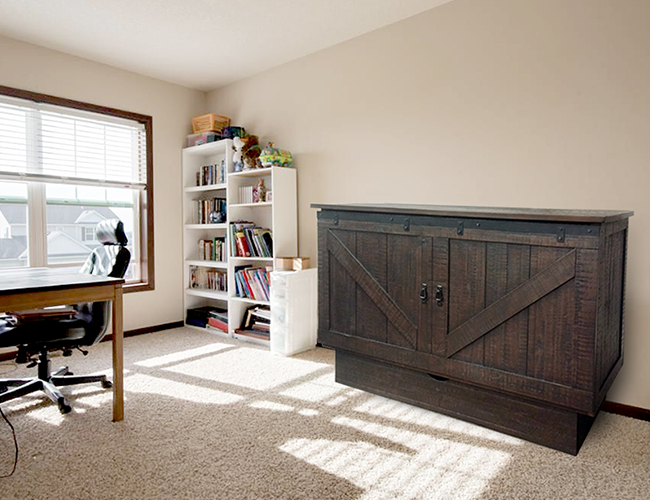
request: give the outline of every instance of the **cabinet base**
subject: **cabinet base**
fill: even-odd
[[[573,455],[577,454],[595,418],[552,406],[541,404],[442,378],[433,376],[348,352],[336,350],[336,382],[376,394],[448,415]]]

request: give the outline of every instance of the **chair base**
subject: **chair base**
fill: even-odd
[[[16,378],[0,379],[0,403],[8,401],[38,391],[43,391],[48,398],[57,405],[61,413],[69,413],[71,408],[66,399],[56,387],[96,382],[100,382],[103,388],[111,388],[112,384],[105,375],[75,375],[66,367],[61,367],[53,373],[50,372],[50,362],[47,348],[39,352],[38,371],[38,378]]]

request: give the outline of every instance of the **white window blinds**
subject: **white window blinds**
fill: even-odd
[[[144,125],[136,121],[0,95],[0,179],[97,185],[108,187],[123,187],[144,189],[146,185],[146,135]]]

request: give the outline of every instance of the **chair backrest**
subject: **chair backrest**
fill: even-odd
[[[79,272],[87,274],[107,276],[119,278],[123,278],[130,262],[130,253],[126,246],[128,240],[124,231],[123,223],[118,219],[103,220],[97,225],[96,232],[97,238],[101,245],[93,250]],[[106,301],[75,305],[77,314],[87,322],[86,333],[80,345],[93,345],[100,341],[105,335],[109,320],[111,303]]]

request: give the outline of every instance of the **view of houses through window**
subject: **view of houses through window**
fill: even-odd
[[[22,267],[30,265],[30,255],[48,267],[65,267],[77,271],[94,248],[100,245],[96,238],[95,229],[97,223],[104,219],[119,218],[124,224],[129,243],[128,247],[132,254],[132,259],[126,279],[138,279],[138,245],[133,246],[134,236],[134,218],[138,212],[134,208],[137,198],[137,192],[130,190],[89,186],[77,186],[50,184],[43,185],[45,196],[45,242],[44,255],[38,255],[38,249],[33,249],[30,254],[29,229],[28,194],[27,183],[0,182],[0,268]],[[37,207],[43,204],[38,202],[31,205]]]

